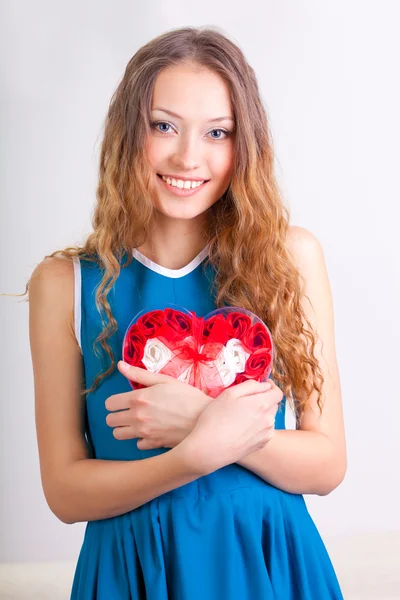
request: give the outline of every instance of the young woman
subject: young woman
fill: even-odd
[[[88,522],[70,597],[81,600],[198,600],[323,600],[343,598],[335,573],[319,534],[307,510],[302,494],[327,494],[341,483],[347,467],[339,374],[335,352],[332,298],[321,245],[315,236],[304,228],[291,226],[274,176],[272,145],[255,75],[239,48],[215,28],[183,28],[167,32],[146,44],[133,56],[112,99],[105,126],[93,229],[84,245],[53,253],[36,267],[28,284],[30,293],[30,335],[35,387],[36,421],[43,489],[50,508],[63,523]],[[256,313],[270,328],[276,348],[271,379],[266,383],[247,381],[227,389],[214,400],[188,383],[133,367],[126,369],[120,361],[124,332],[137,312],[175,303],[202,316],[221,306],[238,306]],[[297,427],[286,430],[288,411],[295,410]],[[130,381],[143,385],[133,391]]]

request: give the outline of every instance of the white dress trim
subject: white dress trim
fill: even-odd
[[[75,335],[79,346],[82,352],[81,339],[81,268],[80,261],[79,257],[75,256],[73,257],[74,273],[74,325]]]
[[[293,409],[291,404],[286,397],[285,404],[285,429],[288,430],[296,430],[296,417]]]
[[[164,267],[154,262],[142,254],[137,248],[133,248],[132,253],[135,259],[148,268],[161,275],[172,278],[179,278],[188,274],[196,268],[205,258],[208,254],[209,250],[208,244],[189,264],[179,269],[172,269]]]

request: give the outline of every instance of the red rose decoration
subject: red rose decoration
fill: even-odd
[[[190,316],[180,311],[175,310],[171,308],[166,308],[164,311],[164,316],[165,324],[171,329],[175,332],[175,339],[183,339],[191,334],[192,330],[192,320]]]
[[[218,330],[219,334],[218,340],[225,345],[228,340],[236,336],[234,335],[234,331],[222,314],[218,314],[205,320],[204,321],[204,325],[202,341],[205,343],[211,338],[211,332],[213,336],[216,335],[216,331]]]
[[[137,321],[137,325],[146,337],[155,336],[159,333],[158,332],[163,325],[165,320],[163,310],[155,310],[148,313],[144,313]]]
[[[254,351],[249,357],[246,363],[245,369],[245,373],[249,378],[256,379],[261,381],[262,376],[266,373],[271,362],[271,355],[269,349],[261,348]]]
[[[262,381],[267,379],[271,371],[273,359],[273,344],[271,335],[267,327],[256,315],[244,309],[233,307],[224,307],[216,310],[203,317],[199,317],[194,313],[175,305],[170,305],[162,310],[158,309],[140,313],[133,319],[124,336],[122,358],[130,364],[158,373],[163,373],[197,387],[213,398],[217,397],[224,389],[250,379]],[[130,381],[131,386],[135,389],[143,387]]]
[[[132,325],[128,333],[125,337],[123,352],[124,360],[130,364],[138,366],[141,362],[143,357],[144,351],[144,347],[146,342],[146,338],[138,325]]]
[[[246,331],[244,333],[242,340],[245,346],[251,351],[261,348],[271,348],[271,338],[270,334],[263,323],[258,322],[253,325]]]
[[[240,313],[236,312],[229,312],[226,318],[227,323],[231,324],[232,332],[232,337],[237,338],[242,340],[244,335],[249,328],[251,328],[252,320],[249,315]]]

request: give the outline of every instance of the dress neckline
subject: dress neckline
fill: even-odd
[[[133,248],[132,251],[133,257],[147,268],[163,276],[171,278],[179,278],[188,274],[197,268],[207,256],[209,252],[209,243],[201,250],[199,254],[192,259],[187,265],[179,269],[172,269],[159,265],[147,257],[141,252],[137,248]]]

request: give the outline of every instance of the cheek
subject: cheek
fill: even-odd
[[[212,161],[212,168],[215,174],[221,177],[225,177],[230,176],[233,169],[233,162],[234,158],[233,147],[229,146],[222,151],[215,154]]]
[[[154,167],[155,167],[161,155],[161,148],[159,143],[153,138],[149,137],[145,145],[145,149],[148,161]]]
[[[233,153],[222,153],[218,156],[215,156],[213,161],[211,163],[210,169],[210,173],[215,177],[224,181],[224,182],[230,179],[232,175],[233,169]]]

